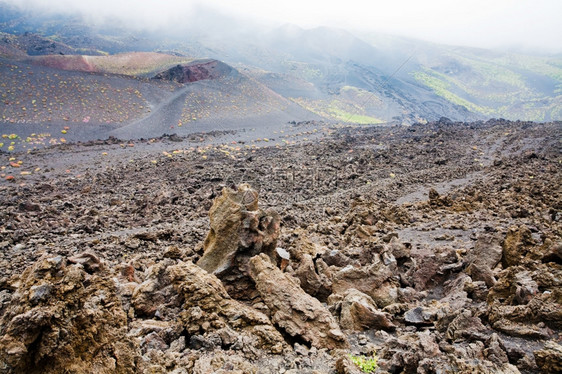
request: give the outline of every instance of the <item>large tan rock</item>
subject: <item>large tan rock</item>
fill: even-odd
[[[520,265],[525,256],[527,255],[534,243],[529,228],[523,226],[514,226],[510,227],[502,246],[503,250],[503,260],[504,267]]]
[[[469,264],[466,271],[474,281],[484,281],[487,287],[492,287],[496,281],[493,271],[494,267],[499,263],[502,257],[502,247],[499,239],[494,236],[485,234],[479,236],[475,244],[474,250],[467,256],[467,263]]]
[[[285,345],[284,339],[272,324],[266,315],[231,298],[220,280],[214,275],[210,274],[191,262],[178,262],[177,264],[166,266],[158,264],[148,271],[149,276],[135,291],[133,295],[133,304],[140,312],[169,309],[171,306],[180,305],[179,315],[162,314],[164,318],[178,319],[180,323],[190,335],[203,335],[223,329],[231,329],[235,335],[234,339],[247,338],[251,340],[250,344],[273,353],[280,353]]]
[[[490,290],[487,297],[489,321],[495,329],[509,335],[533,338],[549,338],[549,329],[560,329],[562,325],[562,266],[554,263],[546,264],[534,264],[535,270],[531,271],[522,266],[510,266],[499,274],[497,283]]]
[[[336,303],[336,309],[339,313],[339,319],[340,325],[344,330],[361,331],[369,329],[385,330],[392,331],[397,327],[390,320],[390,315],[378,310],[376,305],[371,297],[355,289],[350,289],[342,296],[342,300]]]
[[[371,265],[360,267],[356,267],[349,265],[332,273],[332,292],[338,294],[343,294],[350,289],[355,289],[368,295],[374,300],[378,306],[383,307],[396,302],[397,295],[395,294],[396,286],[392,277],[394,274],[390,267],[386,266],[377,254]]]
[[[322,259],[318,259],[319,264],[318,268],[309,254],[304,254],[300,263],[294,274],[294,275],[300,282],[301,288],[306,292],[324,302],[331,292],[331,282],[327,276],[321,271],[317,271],[327,267],[327,266]]]
[[[250,261],[249,272],[263,301],[271,311],[273,323],[278,326],[291,336],[300,338],[316,347],[332,349],[337,348],[347,348],[349,344],[332,315],[317,299],[309,295],[301,289],[296,279],[285,273],[275,266],[265,254],[254,256]]]
[[[17,288],[0,322],[0,371],[14,373],[134,373],[141,372],[139,347],[127,334],[127,317],[122,307],[109,273],[95,255],[88,253],[68,260],[60,256],[42,258],[23,272],[16,283]]]
[[[234,266],[237,255],[241,254],[250,257],[263,252],[272,257],[280,230],[280,218],[275,212],[271,211],[266,212],[258,208],[258,193],[246,184],[241,184],[236,191],[225,187],[221,195],[215,199],[209,212],[210,220],[210,230],[204,242],[204,254],[197,264],[209,273],[220,274]]]

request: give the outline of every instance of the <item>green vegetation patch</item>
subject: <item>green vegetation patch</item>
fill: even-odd
[[[347,122],[351,122],[361,124],[379,124],[385,122],[377,118],[365,115],[351,113],[334,107],[328,108],[328,113],[334,118],[343,121]]]
[[[352,362],[357,366],[358,366],[361,371],[365,373],[374,373],[378,367],[377,363],[378,359],[376,355],[374,354],[370,357],[362,356],[364,355],[359,356],[355,356],[350,354],[349,357]]]
[[[560,119],[560,111],[557,106],[562,90],[562,59],[551,57],[530,56],[508,53],[492,55],[476,52],[450,50],[446,54],[451,61],[453,70],[449,70],[447,64],[427,67],[412,73],[414,79],[432,90],[438,95],[454,104],[462,106],[471,111],[492,117],[500,117],[525,120],[544,121]],[[538,75],[544,77],[546,83],[550,78],[553,85],[553,93],[549,94],[542,91],[541,82],[537,87],[532,79]],[[460,65],[466,68],[455,71],[455,67]]]
[[[303,79],[307,81],[311,81],[318,80],[324,78],[324,74],[315,66],[308,63],[290,60],[286,60],[281,63],[290,73],[299,78]]]
[[[329,102],[325,100],[314,100],[303,98],[292,98],[293,101],[306,109],[323,117],[333,119],[340,121],[361,124],[377,124],[384,123],[384,121],[378,118],[366,114],[364,108],[361,108],[360,105],[335,99]]]
[[[471,111],[488,115],[493,115],[494,111],[493,109],[477,105],[455,94],[449,90],[450,84],[439,77],[434,75],[433,72],[428,71],[424,72],[419,71],[414,73],[414,78],[421,83],[430,88],[438,95],[457,105],[461,105]]]

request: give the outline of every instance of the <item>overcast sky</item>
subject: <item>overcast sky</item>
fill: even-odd
[[[107,17],[115,17],[136,27],[165,28],[185,20],[199,4],[214,7],[227,14],[241,16],[272,24],[292,23],[305,27],[324,25],[377,31],[414,37],[435,42],[488,48],[503,47],[529,48],[558,53],[562,52],[562,0],[390,0],[386,1],[344,0],[335,2],[328,0],[278,0],[274,1],[244,0],[223,1],[215,0],[93,0],[0,0],[18,6],[52,11],[79,12],[99,22]]]

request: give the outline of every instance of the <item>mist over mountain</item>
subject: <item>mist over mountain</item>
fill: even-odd
[[[409,124],[447,117],[453,120],[467,121],[494,117],[499,118],[541,121],[558,120],[562,115],[562,60],[560,56],[530,55],[508,52],[437,44],[409,38],[368,31],[349,31],[341,28],[325,26],[306,28],[292,24],[272,25],[198,4],[188,8],[178,8],[177,21],[163,27],[155,17],[155,26],[145,27],[121,19],[93,14],[88,17],[77,12],[46,12],[42,6],[22,8],[0,2],[0,31],[4,32],[0,45],[4,58],[14,58],[48,67],[55,60],[36,57],[28,59],[24,56],[57,55],[112,55],[136,52],[156,52],[193,59],[209,58],[224,62],[239,70],[256,86],[263,86],[310,114],[294,120],[321,118],[325,120],[362,123],[396,123]],[[139,70],[122,64],[122,69],[102,70],[113,74]],[[169,64],[143,72],[144,76],[161,73]],[[62,62],[63,58],[57,60],[57,64],[73,71],[75,63]],[[97,71],[88,67],[85,71]]]

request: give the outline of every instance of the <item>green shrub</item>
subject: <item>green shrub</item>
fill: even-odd
[[[373,373],[376,371],[377,367],[377,361],[378,359],[375,353],[373,353],[372,357],[367,357],[362,355],[360,356],[354,356],[350,354],[349,357],[354,364],[358,366],[361,370],[362,372],[367,373]]]

